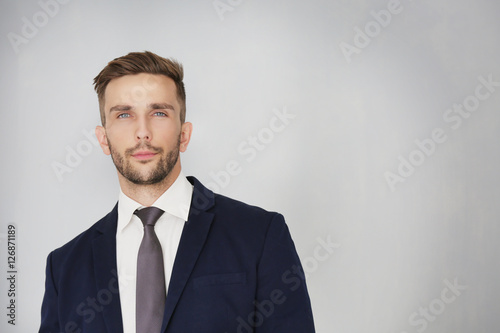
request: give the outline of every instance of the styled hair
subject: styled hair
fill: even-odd
[[[161,57],[149,51],[143,52],[132,52],[126,55],[110,61],[94,79],[94,88],[97,93],[98,97],[101,121],[103,126],[105,126],[105,113],[104,106],[105,102],[104,97],[106,88],[111,80],[128,75],[132,75],[141,73],[158,74],[164,75],[172,79],[176,86],[177,97],[181,108],[180,113],[181,124],[185,122],[186,108],[186,98],[183,80],[183,68],[181,64],[175,60]]]

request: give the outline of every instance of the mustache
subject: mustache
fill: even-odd
[[[132,155],[136,152],[140,150],[148,150],[154,153],[162,153],[163,151],[163,149],[161,148],[152,146],[149,142],[145,141],[147,142],[139,142],[135,147],[126,149],[125,153],[127,156],[131,156]]]

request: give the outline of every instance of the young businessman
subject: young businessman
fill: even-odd
[[[206,188],[195,177],[185,177],[181,169],[179,154],[187,149],[192,131],[192,124],[185,121],[186,109],[182,65],[149,52],[135,52],[113,60],[99,73],[94,82],[99,101],[102,125],[96,127],[96,135],[105,154],[110,155],[116,167],[121,191],[118,202],[110,213],[67,244],[49,254],[47,261],[45,293],[42,306],[41,332],[96,332],[154,333],[158,332],[201,333],[260,332],[307,333],[314,332],[313,317],[304,277],[295,248],[282,215],[251,206],[214,193]]]

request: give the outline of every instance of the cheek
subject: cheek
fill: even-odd
[[[111,142],[116,144],[120,142],[124,142],[129,137],[133,137],[134,132],[131,126],[123,122],[124,123],[116,123],[110,124],[110,125],[107,129],[107,135]]]
[[[121,152],[125,150],[130,144],[128,140],[122,135],[119,133],[109,133],[108,136],[108,140],[109,144],[115,152]]]
[[[169,146],[176,146],[180,133],[181,130],[179,126],[176,126],[172,124],[173,125],[167,126],[163,126],[156,128],[155,132],[155,136],[158,142],[162,142],[167,144]]]
[[[177,147],[178,141],[178,135],[177,135],[174,133],[173,133],[169,135],[162,135],[162,136],[158,138],[157,142],[159,143],[161,142],[166,147],[170,150],[176,147]]]

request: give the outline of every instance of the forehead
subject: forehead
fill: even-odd
[[[170,78],[164,75],[157,74],[139,73],[141,74],[127,75],[111,80],[108,84],[104,93],[105,107],[107,110],[114,105],[119,104],[127,104],[136,105],[152,103],[167,102],[171,104],[178,110],[179,106],[177,99],[175,82]]]

